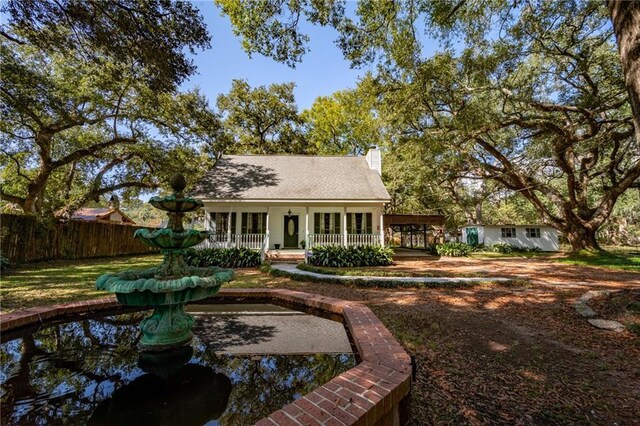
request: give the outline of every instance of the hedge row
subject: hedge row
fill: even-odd
[[[254,250],[247,248],[208,248],[206,249],[188,249],[184,256],[185,261],[189,266],[203,267],[216,266],[226,268],[243,268],[256,267],[261,264],[261,255],[259,251]]]
[[[389,248],[376,245],[368,245],[366,246],[355,246],[351,247],[335,246],[316,246],[311,249],[312,254],[308,260],[309,263],[316,266],[341,267],[381,266],[391,265],[393,258],[393,250]]]

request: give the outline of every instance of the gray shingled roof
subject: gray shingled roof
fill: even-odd
[[[368,200],[388,201],[390,197],[378,173],[370,169],[364,157],[332,156],[261,155],[260,155],[223,156],[196,186],[193,195],[197,198],[206,200],[213,199],[251,199]]]

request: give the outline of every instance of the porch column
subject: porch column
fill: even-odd
[[[343,246],[346,247],[348,243],[347,234],[347,220],[346,207],[343,207],[342,212],[342,220],[343,224],[342,228],[343,232]]]
[[[309,206],[305,207],[305,238],[304,242],[305,242],[304,248],[305,256],[305,264],[307,261],[307,249],[309,245]]]
[[[266,231],[265,240],[265,252],[269,250],[270,241],[269,243],[270,232],[269,228],[270,218],[270,207],[268,207],[267,210],[266,220],[266,224],[265,233]]]
[[[380,229],[380,244],[383,248],[385,246],[384,237],[385,236],[383,218],[383,211],[384,210],[380,209],[379,223]]]
[[[227,248],[231,248],[231,232],[232,208],[230,208],[228,213],[227,228]]]
[[[413,230],[413,225],[409,225],[410,239],[410,246],[412,250],[414,247],[414,240],[413,235],[414,237]]]

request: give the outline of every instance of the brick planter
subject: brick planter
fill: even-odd
[[[297,291],[277,289],[223,289],[211,300],[220,301],[232,299],[250,302],[258,300],[275,303],[299,305],[342,316],[355,344],[361,362],[356,366],[258,422],[259,426],[280,425],[398,425],[407,423],[411,382],[411,361],[409,356],[370,309],[361,304]],[[77,314],[109,310],[119,306],[113,296],[94,300],[27,309],[23,311],[0,315],[0,332],[5,333],[25,326],[43,323],[47,320],[66,319]]]

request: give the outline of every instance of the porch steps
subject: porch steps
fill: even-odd
[[[270,261],[276,261],[280,263],[296,263],[303,262],[305,253],[303,250],[269,250],[266,254],[266,259]]]

